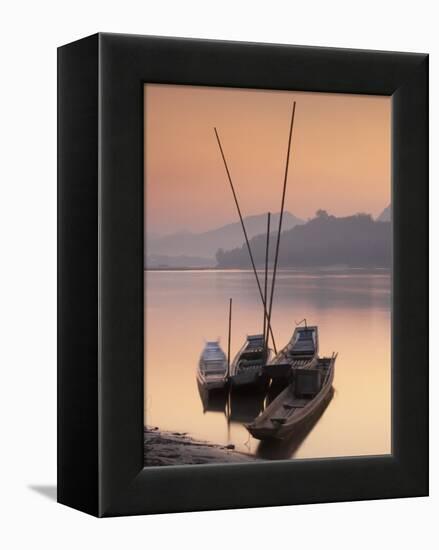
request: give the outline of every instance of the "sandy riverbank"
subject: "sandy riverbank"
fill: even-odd
[[[216,445],[211,443],[196,440],[190,437],[186,433],[176,432],[164,432],[155,427],[144,427],[144,454],[145,466],[156,466],[198,464],[255,462],[259,460],[257,457],[247,454],[235,451],[233,445],[227,446]]]

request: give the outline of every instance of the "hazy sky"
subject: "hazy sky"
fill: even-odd
[[[390,203],[391,185],[391,97],[297,92],[262,91],[238,89],[165,85],[145,85],[145,194],[146,222],[149,232],[165,233],[184,230],[200,231],[237,221],[237,214],[214,133],[213,126],[217,127],[244,215],[279,211],[292,103],[297,102],[285,209],[302,218],[312,217],[317,209],[322,208],[339,217],[362,211],[377,215]]]

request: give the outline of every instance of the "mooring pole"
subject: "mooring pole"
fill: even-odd
[[[231,345],[231,334],[232,314],[232,298],[230,298],[229,301],[229,315],[228,336],[228,346],[227,367],[227,376],[229,380],[230,372],[230,365]]]
[[[270,219],[271,215],[268,211],[267,218],[267,235],[266,240],[265,263],[264,286],[264,302],[267,303],[267,297],[268,275],[268,270],[269,250],[270,228]],[[265,354],[267,351],[267,344],[268,340],[267,327],[267,318],[264,310],[263,331]]]
[[[272,339],[274,352],[277,353],[273,332],[271,326],[266,303],[264,298],[262,289],[257,272],[245,225],[235,190],[230,173],[224,153],[218,133],[215,127],[214,130],[220,151],[227,175],[228,180],[231,188],[234,200],[238,213],[241,225],[244,235],[254,274],[264,310],[264,315],[267,319],[267,327]]]
[[[229,300],[229,316],[228,339],[228,343],[227,366],[227,372],[226,395],[226,413],[228,433],[228,440],[230,443],[230,426],[231,404],[231,388],[230,373],[231,351],[231,337],[232,315],[232,297]]]
[[[270,299],[268,310],[268,325],[271,321],[271,317],[277,269],[281,234],[285,201],[286,191],[288,176],[290,153],[294,122],[296,103],[294,100],[292,111],[289,134],[287,150],[284,178],[280,212],[279,219],[279,224],[276,245],[272,279]]]

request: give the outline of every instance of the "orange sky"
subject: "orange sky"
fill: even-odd
[[[238,89],[165,85],[145,85],[145,207],[147,227],[150,232],[166,233],[183,230],[200,231],[237,221],[236,211],[212,127],[217,126],[244,216],[279,211],[292,102],[297,101],[286,202],[286,210],[302,218],[312,217],[317,209],[322,208],[339,217],[362,211],[377,215],[390,203],[391,185],[391,97],[297,92],[262,91]]]

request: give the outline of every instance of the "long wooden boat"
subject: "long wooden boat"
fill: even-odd
[[[235,357],[230,368],[230,380],[232,387],[247,387],[260,386],[267,381],[262,377],[263,368],[270,359],[271,355],[271,350],[265,348],[264,334],[248,335],[244,344]]]
[[[201,354],[198,365],[197,372],[197,381],[201,389],[205,391],[224,390],[227,384],[227,359],[225,354],[217,341],[209,341],[206,344]]]
[[[293,435],[313,415],[326,406],[332,395],[332,387],[337,354],[333,354],[330,358],[319,358],[313,366],[299,367],[294,369],[291,382],[271,403],[254,421],[246,426],[251,435],[259,440],[272,439],[285,439]]]
[[[277,385],[283,387],[289,384],[294,369],[299,368],[305,368],[315,365],[318,359],[318,351],[319,343],[317,326],[302,326],[295,329],[292,337],[286,346],[262,369],[264,377],[270,380],[273,386]]]

